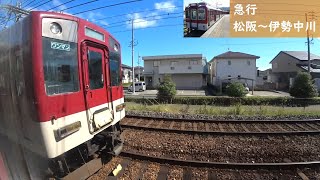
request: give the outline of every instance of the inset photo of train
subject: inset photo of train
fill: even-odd
[[[230,0],[200,0],[202,1],[196,0],[184,0],[184,37],[203,37],[201,38],[229,37],[230,19],[229,15],[230,13]]]

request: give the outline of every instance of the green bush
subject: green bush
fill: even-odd
[[[245,88],[242,83],[237,82],[229,84],[226,88],[226,92],[228,96],[235,97],[244,97],[246,95]]]
[[[214,97],[210,96],[206,97],[184,97],[180,96],[172,99],[171,103],[176,104],[200,105],[221,106],[247,105],[261,106],[266,105],[274,106],[293,107],[302,107],[312,105],[320,105],[320,98],[302,98],[280,97],[245,97],[241,98],[225,97]],[[140,98],[130,97],[125,97],[125,102],[133,102],[141,104],[149,104],[151,105],[160,103],[155,99]]]
[[[174,83],[169,75],[165,75],[164,79],[157,88],[158,91],[157,96],[157,100],[159,100],[161,102],[171,102],[174,97],[175,97],[176,93],[176,87],[175,83]]]
[[[311,75],[307,73],[303,72],[304,73],[299,73],[295,79],[293,84],[289,91],[291,96],[298,98],[312,98],[318,96],[318,94],[317,90],[315,86],[312,82]]]

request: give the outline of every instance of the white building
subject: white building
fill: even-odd
[[[144,61],[144,78],[148,89],[149,88],[155,88],[162,81],[165,74],[171,75],[172,80],[175,82],[177,89],[201,89],[202,87],[207,85],[208,69],[207,63],[205,58],[200,54],[187,54],[185,55],[173,55],[155,56],[151,56],[141,57]]]
[[[127,83],[132,82],[132,67],[124,64],[123,63],[121,68],[122,70],[122,83]]]
[[[253,79],[253,84],[255,87],[256,76],[257,78],[257,73],[256,60],[260,58],[259,56],[252,55],[244,53],[228,51],[228,52],[219,55],[214,57],[209,63],[210,65],[210,70],[211,80],[212,84],[219,86],[222,82],[226,82],[231,81],[228,79],[236,78],[240,78],[242,82],[246,82],[250,88],[252,85],[252,81],[248,79]],[[249,80],[244,80],[247,79]]]

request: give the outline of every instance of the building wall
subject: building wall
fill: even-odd
[[[282,72],[296,72],[300,70],[300,68],[296,66],[297,63],[301,63],[301,62],[286,54],[282,53],[278,55],[278,57],[272,61],[272,71],[273,73]]]
[[[248,78],[256,80],[257,72],[256,64],[256,60],[254,59],[217,59],[214,61],[216,69],[215,70],[214,75],[215,73],[216,77],[215,79],[213,75],[214,84],[218,85],[220,82],[220,80],[228,78],[229,76],[234,77],[238,77],[239,75],[243,78]],[[252,83],[248,81],[249,87]],[[231,61],[231,65],[228,64],[229,61]],[[248,65],[248,60],[250,63],[250,65]],[[255,87],[255,83],[254,81],[254,85]]]
[[[132,71],[129,69],[123,68],[122,70],[123,72],[123,76],[124,74],[122,81],[122,83],[127,83],[132,82],[132,77],[131,79],[132,75]]]
[[[148,60],[144,60],[144,76],[146,81],[148,81],[147,83],[150,87],[149,81],[152,77],[152,86],[155,87],[163,80],[165,74],[169,74],[177,85],[177,89],[198,89],[202,87],[204,82],[206,84],[207,80],[205,75],[203,78],[203,74],[208,73],[208,66],[206,61],[201,58],[187,58],[183,59],[170,59]]]
[[[159,72],[161,74],[173,74],[180,73],[178,74],[185,73],[203,73],[205,64],[202,63],[202,59],[179,59],[177,60],[162,60],[160,61]]]
[[[176,85],[176,89],[185,89],[183,90],[192,89],[201,89],[203,85],[204,82],[202,74],[173,74],[171,77],[173,81]]]

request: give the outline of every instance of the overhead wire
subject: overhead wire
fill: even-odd
[[[157,19],[152,19],[147,21],[149,21],[153,21],[158,20],[169,19],[180,18],[184,16],[175,16],[173,17],[169,17]],[[107,28],[111,28],[123,26],[128,24],[132,24],[130,23],[124,23],[126,24],[114,25],[116,26],[105,27]],[[139,24],[137,23],[145,22],[146,20],[141,19],[140,21],[133,21],[134,24]],[[139,20],[138,18],[137,20]]]
[[[61,4],[51,8],[45,11],[49,11],[62,6],[70,3],[76,0],[70,0],[64,3],[61,3]]]
[[[149,16],[139,17],[138,19],[146,18],[159,17],[172,15],[176,14],[180,14],[184,12],[179,12],[177,13],[169,13],[157,15],[153,15]],[[127,20],[123,20],[125,21],[119,21],[111,23],[107,25],[104,26],[114,25],[112,24],[117,24],[129,21]]]
[[[76,5],[60,10],[63,11],[75,8],[75,7],[79,7],[85,5],[99,1],[101,0],[93,0],[83,3],[81,3],[77,5]]]
[[[37,8],[42,6],[52,1],[53,0],[49,0],[47,1],[46,1],[43,3],[37,6],[30,9],[28,10],[30,11]]]
[[[23,6],[28,3],[31,3],[34,1],[32,0],[28,0],[24,1],[20,4]],[[30,2],[28,2],[28,1],[29,1]]]
[[[153,11],[158,10],[174,9],[181,7],[184,7],[182,6],[171,6],[173,7],[162,8],[158,8],[147,10],[136,11],[131,13],[120,14],[116,15],[109,16],[102,18],[96,20],[102,20],[115,17],[119,17],[127,15],[129,15],[137,13],[141,13]]]
[[[141,28],[135,28],[135,30],[140,30],[152,28],[168,27],[172,26],[176,26],[181,25],[181,26],[184,24],[169,24],[171,25],[166,25],[156,26]],[[112,33],[128,32],[130,31],[130,32],[133,30],[126,30],[122,31],[118,31]]]
[[[113,4],[100,7],[87,10],[74,13],[72,14],[75,15],[80,14],[96,10],[110,7],[117,6],[125,4],[130,4],[135,2],[144,1],[142,0],[131,0],[133,1],[129,1]]]

